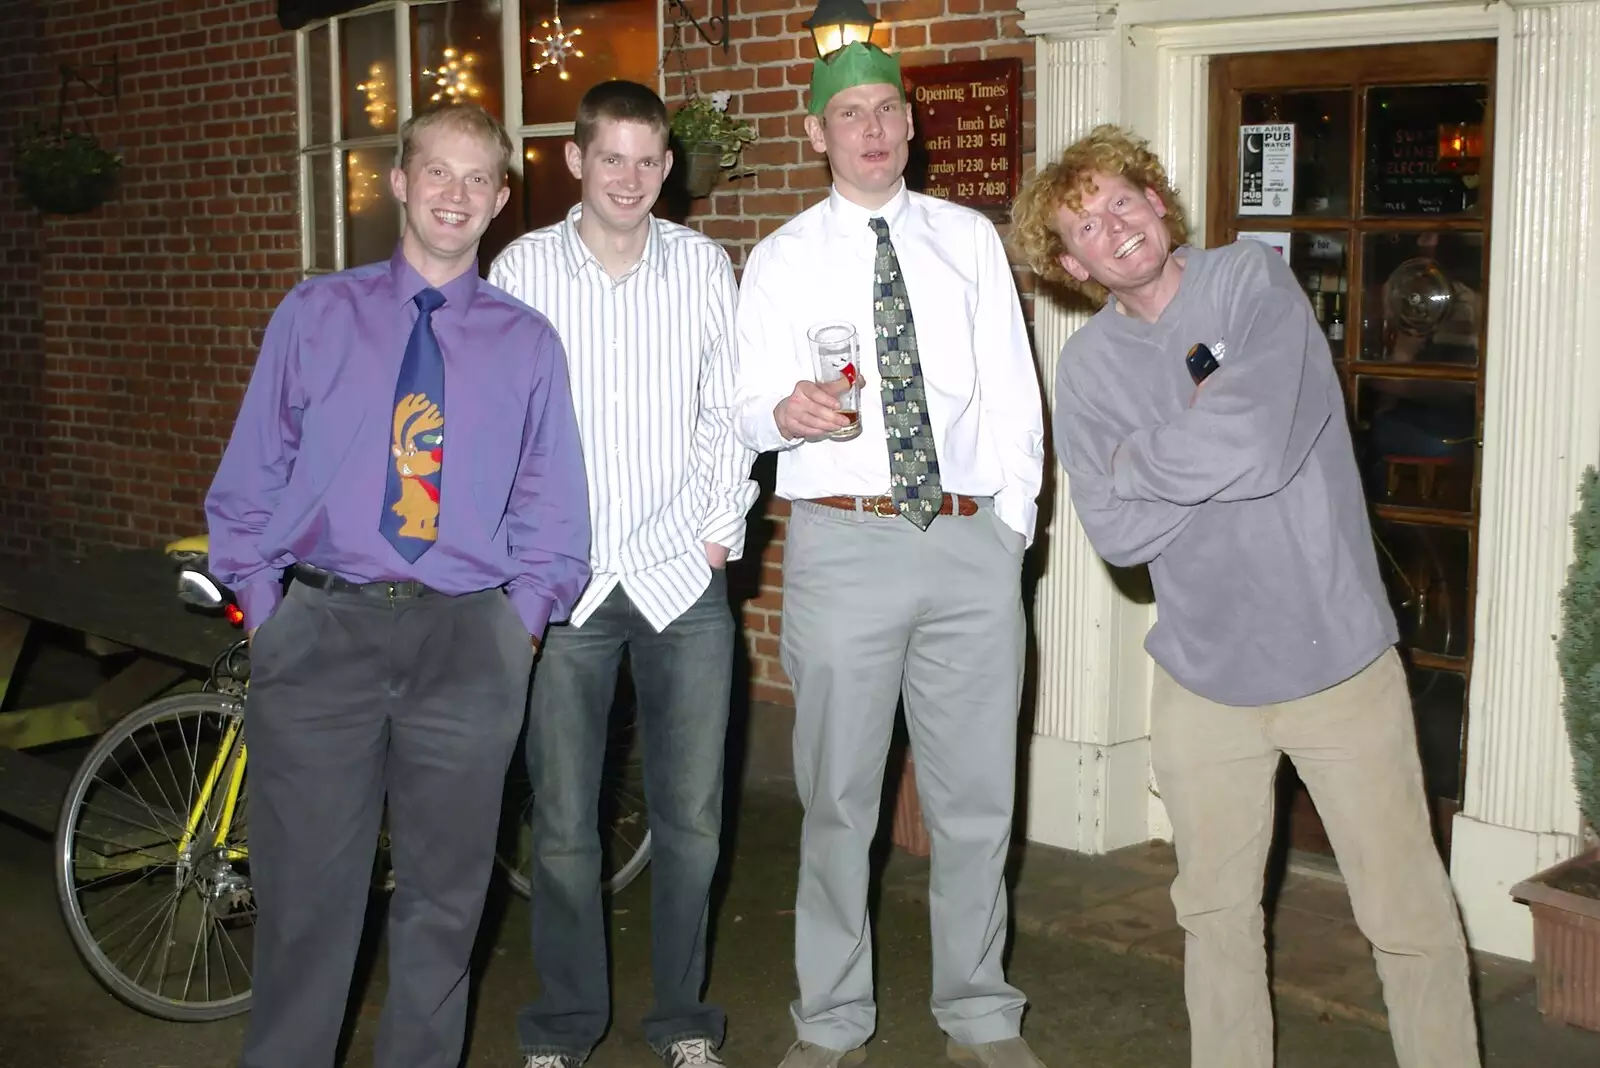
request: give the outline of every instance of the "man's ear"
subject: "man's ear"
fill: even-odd
[[[407,179],[405,171],[399,167],[393,167],[390,173],[390,179],[391,191],[396,201],[402,204],[406,203]]]
[[[565,161],[572,177],[581,181],[582,175],[583,150],[573,141],[565,142],[564,151]]]
[[[497,194],[493,211],[491,217],[497,217],[505,206],[511,194],[510,188],[508,182],[502,181],[501,187]]]
[[[804,128],[811,145],[815,151],[826,154],[826,144],[824,133],[823,121],[819,116],[808,114],[804,120]]]
[[[1059,258],[1059,262],[1069,275],[1081,283],[1089,280],[1090,276],[1089,272],[1083,264],[1069,253],[1063,252]]]

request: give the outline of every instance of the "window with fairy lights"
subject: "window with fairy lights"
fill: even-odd
[[[521,151],[513,163],[513,197],[486,239],[484,264],[498,247],[521,231],[557,220],[577,198],[577,186],[566,170],[561,148],[571,136],[577,103],[588,88],[605,79],[624,78],[660,88],[661,8],[654,0],[420,0],[368,5],[358,11],[308,23],[297,30],[303,269],[312,275],[388,258],[400,233],[401,213],[389,190],[388,174],[397,157],[400,125],[418,108],[442,99],[473,99],[505,122]]]

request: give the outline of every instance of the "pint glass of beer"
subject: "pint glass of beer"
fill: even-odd
[[[815,369],[816,381],[825,385],[843,378],[850,383],[850,389],[837,397],[841,413],[849,419],[849,424],[829,434],[833,440],[848,440],[857,437],[861,431],[859,417],[861,386],[859,369],[857,331],[851,323],[835,321],[815,325],[807,333]]]

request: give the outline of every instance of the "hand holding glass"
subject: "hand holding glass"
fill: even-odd
[[[824,385],[843,379],[850,383],[849,389],[836,397],[841,413],[849,419],[848,425],[830,433],[828,437],[835,440],[850,440],[861,433],[859,418],[861,390],[856,329],[852,324],[844,322],[828,322],[814,326],[807,332],[817,381]]]

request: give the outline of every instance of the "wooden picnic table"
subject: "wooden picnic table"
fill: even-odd
[[[58,762],[45,761],[21,751],[92,737],[129,712],[186,680],[203,677],[216,656],[240,635],[222,619],[193,609],[177,600],[174,563],[158,550],[104,550],[51,556],[0,555],[0,812],[49,830],[54,828],[55,812],[69,775]],[[29,708],[16,708],[17,673],[28,639],[41,625],[81,634],[85,651],[107,662],[112,671],[85,696]]]

